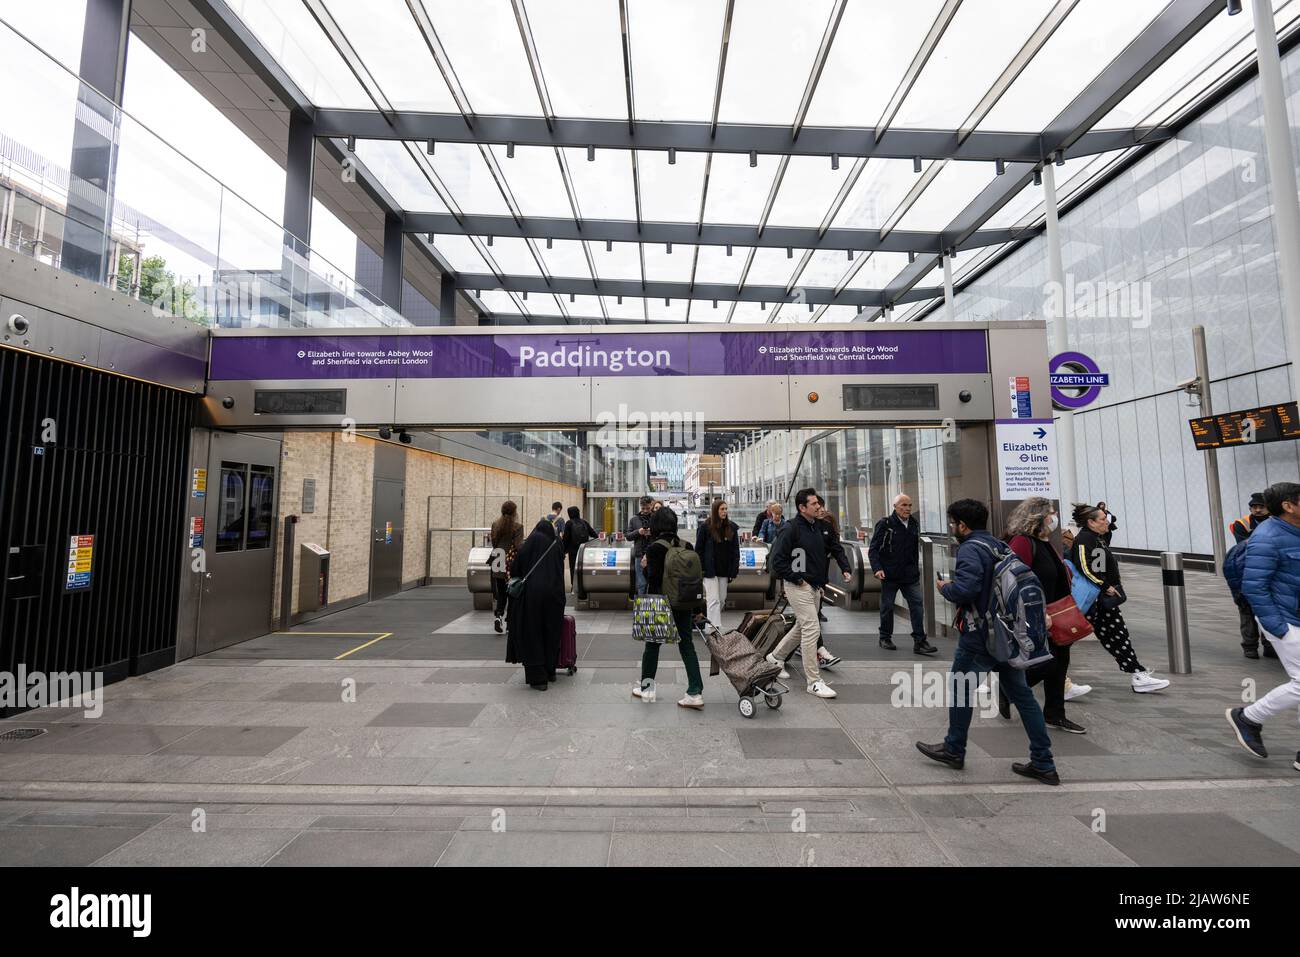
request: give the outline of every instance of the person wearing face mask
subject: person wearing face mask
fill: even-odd
[[[1165,690],[1171,683],[1166,679],[1158,678],[1141,664],[1133,647],[1120,607],[1125,598],[1120,579],[1119,566],[1104,538],[1110,531],[1110,519],[1107,512],[1095,506],[1081,504],[1074,507],[1073,519],[1080,530],[1075,538],[1072,557],[1075,567],[1102,591],[1086,615],[1098,640],[1126,674],[1130,675],[1132,690],[1140,694]]]
[[[1071,595],[1070,572],[1050,540],[1058,525],[1058,518],[1051,501],[1041,497],[1032,497],[1022,501],[1007,518],[1006,539],[1012,551],[1035,574],[1041,585],[1047,606]],[[1053,661],[1026,670],[1025,677],[1030,687],[1042,683],[1044,687],[1043,715],[1049,728],[1074,734],[1085,734],[1086,729],[1065,717],[1065,687],[1070,656],[1070,646],[1048,642]],[[1003,689],[999,687],[999,713],[1005,719],[1010,719],[1010,702]],[[1047,615],[1047,626],[1051,628],[1051,616]]]

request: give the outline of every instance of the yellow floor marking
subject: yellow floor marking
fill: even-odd
[[[392,635],[392,632],[330,632],[283,631],[273,633],[273,635],[286,636],[337,637],[352,637],[375,636],[372,640],[364,643],[338,656],[334,660],[341,660]]]

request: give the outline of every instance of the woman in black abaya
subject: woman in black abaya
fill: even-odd
[[[565,604],[564,570],[564,551],[551,523],[545,519],[540,521],[519,549],[511,569],[513,576],[527,576],[523,594],[509,599],[506,662],[524,664],[527,683],[536,690],[546,690],[548,682],[556,679]]]

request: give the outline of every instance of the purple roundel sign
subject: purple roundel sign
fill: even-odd
[[[1109,375],[1101,372],[1096,362],[1087,355],[1077,352],[1064,352],[1052,357],[1049,364],[1049,375],[1053,405],[1059,410],[1077,410],[1085,407],[1095,401],[1102,387],[1109,385]]]

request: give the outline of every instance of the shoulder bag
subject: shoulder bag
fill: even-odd
[[[512,598],[519,598],[523,593],[527,580],[545,558],[558,541],[558,537],[550,543],[547,548],[534,564],[527,574],[520,578],[510,578],[507,583],[506,588],[508,596]]]

